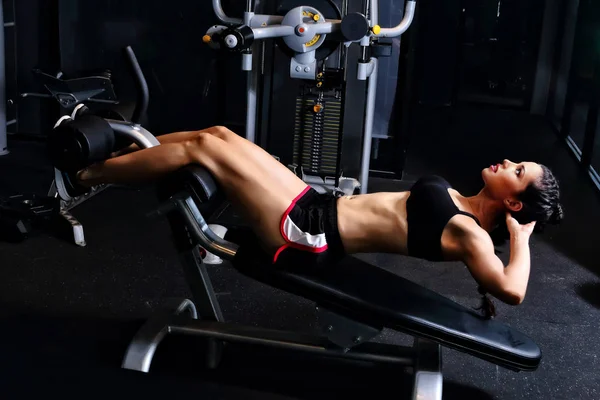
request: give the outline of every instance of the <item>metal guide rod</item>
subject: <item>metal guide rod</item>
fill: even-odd
[[[379,24],[379,14],[378,1],[376,0],[372,0],[370,4],[370,16],[371,26],[375,26]]]
[[[4,28],[0,30],[0,156],[8,154],[7,135],[6,112],[6,91],[5,68],[5,49]],[[0,2],[0,20],[4,21],[3,5]]]
[[[370,169],[371,151],[372,146],[373,130],[378,78],[378,60],[372,57],[370,62],[373,64],[373,69],[368,81],[368,88],[365,121],[363,144],[363,151],[362,155],[360,179],[361,189],[361,194],[366,194],[368,191],[368,185]]]
[[[246,139],[253,143],[256,143],[256,130],[257,108],[258,71],[253,64],[256,60],[250,55],[247,56],[251,59],[248,60],[250,69],[247,73],[247,100]]]

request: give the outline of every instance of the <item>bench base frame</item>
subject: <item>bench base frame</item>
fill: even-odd
[[[245,326],[225,322],[205,264],[197,247],[181,253],[182,262],[196,302],[186,299],[175,300],[162,311],[150,318],[139,330],[129,345],[122,363],[122,368],[148,373],[150,369],[154,355],[163,339],[168,335],[190,335],[209,339],[206,363],[209,368],[217,368],[220,362],[225,342],[249,344],[259,346],[266,346],[340,359],[392,364],[402,367],[412,367],[414,376],[413,399],[441,400],[443,383],[441,345],[415,336],[413,346],[399,346],[374,343],[369,341],[381,333],[382,328],[370,326],[326,309],[317,304],[317,313],[322,331],[322,335],[315,335]]]

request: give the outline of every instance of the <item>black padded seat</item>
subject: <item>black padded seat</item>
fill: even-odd
[[[269,285],[314,301],[323,307],[377,327],[386,327],[415,336],[426,338],[455,349],[513,370],[536,370],[541,360],[541,350],[532,339],[520,332],[496,320],[487,320],[475,312],[439,294],[401,277],[351,256],[347,257],[339,263],[318,273],[291,271],[274,268],[241,248],[234,263],[236,269],[248,276]]]

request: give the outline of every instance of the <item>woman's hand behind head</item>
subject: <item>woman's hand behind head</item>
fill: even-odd
[[[536,225],[536,220],[526,224],[521,224],[508,212],[506,212],[506,224],[511,237],[514,237],[520,235],[525,235],[530,236],[533,232]]]

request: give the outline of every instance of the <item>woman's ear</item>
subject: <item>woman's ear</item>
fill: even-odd
[[[521,201],[513,199],[508,198],[504,200],[504,203],[507,209],[513,212],[517,212],[521,210],[523,208],[523,204]]]

